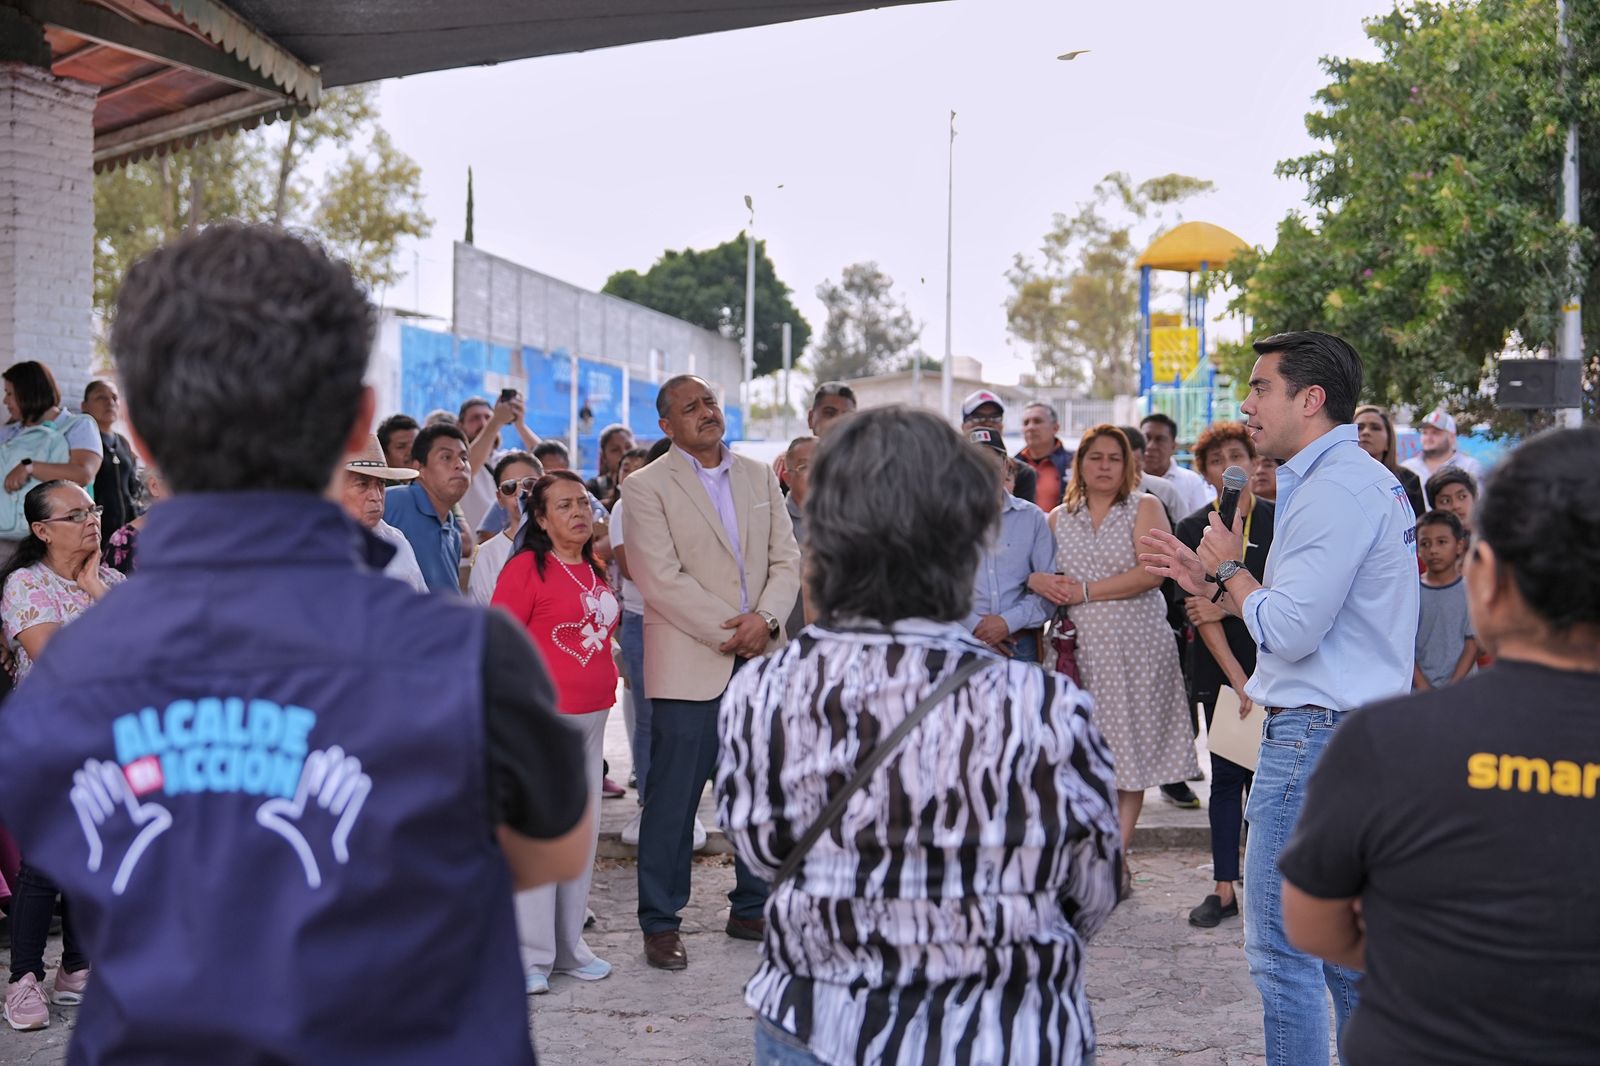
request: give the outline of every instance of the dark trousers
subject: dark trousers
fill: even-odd
[[[1211,790],[1208,811],[1215,880],[1219,882],[1237,882],[1240,878],[1240,849],[1244,799],[1253,779],[1253,772],[1213,753],[1210,755],[1212,774]],[[1200,693],[1200,702],[1203,708],[1208,731],[1213,721],[1218,693]]]
[[[58,895],[55,885],[24,861],[20,867],[11,902],[9,917],[11,928],[11,981],[15,982],[25,974],[32,973],[42,983],[45,975],[43,958]],[[62,900],[63,951],[61,969],[76,973],[89,965],[77,942],[67,901]]]
[[[651,753],[640,831],[637,869],[640,925],[646,935],[679,929],[679,913],[690,899],[693,825],[700,798],[716,767],[719,747],[717,729],[719,699],[693,701],[652,698]],[[744,919],[762,918],[769,886],[736,858],[736,885],[729,895],[732,917]]]

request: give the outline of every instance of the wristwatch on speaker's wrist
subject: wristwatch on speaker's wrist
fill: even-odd
[[[1235,576],[1244,567],[1241,562],[1234,560],[1227,560],[1220,564],[1215,575],[1210,579],[1218,585],[1218,591],[1212,599],[1213,603],[1218,602],[1226,591],[1226,582]]]
[[[776,639],[780,631],[780,624],[777,618],[769,612],[762,610],[754,612],[766,622],[770,639]]]

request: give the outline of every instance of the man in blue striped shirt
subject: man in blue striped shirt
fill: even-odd
[[[1258,340],[1248,397],[1241,407],[1250,434],[1262,454],[1279,459],[1276,531],[1263,585],[1243,569],[1239,525],[1228,531],[1214,513],[1197,554],[1160,531],[1143,538],[1151,553],[1142,557],[1151,572],[1173,577],[1192,595],[1204,595],[1243,619],[1259,647],[1257,666],[1245,693],[1269,711],[1257,773],[1245,814],[1250,827],[1245,864],[1246,956],[1263,1001],[1267,1057],[1270,1066],[1303,1066],[1328,1062],[1326,983],[1341,1031],[1356,1001],[1358,974],[1294,949],[1283,932],[1283,885],[1276,863],[1298,816],[1307,780],[1338,722],[1353,708],[1409,691],[1419,608],[1414,519],[1403,488],[1391,473],[1359,447],[1353,417],[1364,374],[1359,355],[1342,339],[1317,332],[1294,332]],[[1317,901],[1350,909],[1358,900]]]

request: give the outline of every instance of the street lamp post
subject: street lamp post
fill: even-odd
[[[1563,205],[1562,222],[1576,229],[1580,219],[1577,121],[1574,116],[1568,122],[1562,173]],[[1558,354],[1562,360],[1581,361],[1583,357],[1583,346],[1581,312],[1581,284],[1564,300]],[[1562,53],[1563,86],[1570,83],[1573,54],[1573,45],[1567,28],[1569,0],[1560,0],[1558,7],[1558,35]],[[1580,394],[1579,406],[1563,410],[1560,416],[1562,423],[1571,428],[1582,425],[1582,402]],[[1575,240],[1569,250],[1569,268],[1575,276],[1581,258],[1581,250]]]
[[[948,421],[952,417],[953,387],[952,330],[953,285],[953,157],[956,132],[954,124],[957,113],[952,109],[950,116],[948,163],[947,224],[947,257],[944,361],[941,370],[941,412]],[[920,371],[917,376],[920,387]]]
[[[744,200],[750,214],[747,236],[747,260],[744,331],[742,417],[748,434],[751,421],[750,400],[754,361],[754,313],[756,249],[754,234],[754,217],[753,200],[750,195],[745,195]]]

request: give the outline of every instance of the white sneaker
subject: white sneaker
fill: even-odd
[[[526,980],[526,993],[530,996],[547,994],[550,989],[547,975],[537,970],[532,970],[527,973]]]
[[[625,826],[621,831],[621,840],[625,845],[635,846],[639,844],[642,815],[642,805],[636,814]]]
[[[707,833],[705,827],[697,815],[694,824],[692,849],[697,852],[707,844]]]
[[[583,981],[598,981],[609,977],[612,971],[611,963],[597,957],[582,967],[555,971],[560,974],[573,977]]]

